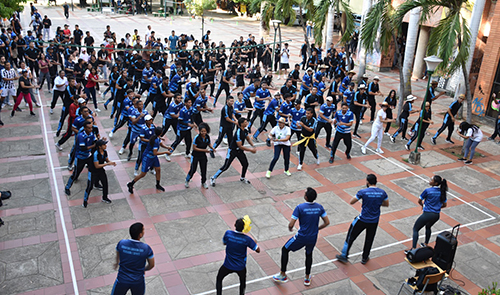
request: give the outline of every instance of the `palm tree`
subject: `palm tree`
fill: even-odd
[[[427,55],[436,55],[445,61],[439,65],[438,69],[448,74],[453,73],[461,68],[465,80],[467,104],[467,121],[471,122],[472,114],[472,106],[471,93],[469,81],[469,74],[466,65],[469,55],[469,49],[471,41],[471,35],[468,23],[462,14],[462,10],[466,9],[470,11],[472,7],[468,0],[411,0],[400,5],[397,10],[394,17],[394,25],[401,25],[404,15],[412,10],[419,7],[422,11],[420,23],[427,21],[429,17],[441,8],[444,8],[445,13],[445,17],[440,20],[437,26],[431,31],[427,51]],[[458,52],[455,57],[454,52]]]
[[[332,28],[334,21],[330,19],[335,17],[335,12],[342,12],[343,17],[345,17],[345,25],[344,27],[341,21],[340,35],[341,34],[340,44],[345,44],[349,41],[351,37],[354,32],[355,27],[354,22],[354,17],[351,9],[347,0],[320,0],[318,4],[315,7],[315,12],[313,16],[313,20],[315,24],[314,29],[314,35],[315,43],[320,46],[323,42],[323,30],[327,24],[327,20],[329,18]],[[328,15],[328,18],[324,17]],[[326,44],[328,47],[329,43]],[[328,33],[328,27],[327,30]],[[328,41],[328,35],[327,38]]]
[[[361,30],[358,43],[359,53],[358,57],[359,65],[358,82],[361,81],[362,77],[365,73],[366,69],[366,47],[364,46],[363,39],[363,30]],[[367,14],[370,9],[372,5],[372,0],[364,0],[363,3],[362,13],[361,26],[362,28],[367,19]],[[374,31],[368,32],[364,32],[370,34],[375,35],[377,35],[373,33],[379,30],[377,26]]]

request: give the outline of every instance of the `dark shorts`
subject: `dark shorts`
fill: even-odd
[[[243,79],[239,80],[237,78],[236,83],[236,87],[241,87],[245,86],[244,80]]]
[[[125,295],[130,290],[132,295],[144,295],[145,293],[145,284],[144,279],[142,282],[134,283],[121,283],[116,280],[113,286],[113,288],[111,292],[111,295]]]
[[[290,67],[289,68],[289,63],[280,63],[280,69],[289,69]]]
[[[308,254],[312,253],[316,243],[316,241],[315,240],[313,244],[311,241],[305,241],[304,239],[298,238],[295,236],[291,237],[286,243],[284,247],[289,250],[293,252],[294,252],[303,248],[304,246],[306,249],[306,254]]]
[[[159,159],[156,155],[154,158],[143,157],[142,165],[142,169],[141,171],[145,173],[155,167],[160,167]]]

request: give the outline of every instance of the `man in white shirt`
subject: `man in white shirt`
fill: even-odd
[[[50,114],[53,114],[53,110],[56,104],[59,97],[63,100],[64,100],[65,91],[67,86],[68,86],[68,81],[66,77],[65,76],[65,72],[61,70],[58,75],[54,80],[53,94],[53,98],[51,103]]]
[[[284,68],[284,79],[286,79],[287,75],[287,69],[289,69],[289,62],[290,52],[288,48],[288,43],[285,43],[281,53],[280,56],[280,69],[279,74],[277,79],[279,80],[281,75],[281,72]]]
[[[266,178],[270,178],[273,169],[280,156],[282,150],[283,151],[284,165],[285,172],[284,173],[288,176],[292,175],[289,171],[289,165],[291,145],[290,141],[291,133],[291,129],[287,126],[287,122],[286,118],[282,117],[278,120],[278,125],[274,127],[269,134],[269,139],[274,142],[274,156],[266,173]]]
[[[9,101],[9,96],[12,96],[14,101],[16,100],[16,90],[14,84],[14,80],[17,80],[19,77],[14,69],[11,68],[11,64],[7,62],[5,63],[5,67],[6,68],[2,69],[0,77],[2,78],[2,82],[1,80],[3,90],[1,95],[2,99],[2,103],[10,106],[14,105]]]

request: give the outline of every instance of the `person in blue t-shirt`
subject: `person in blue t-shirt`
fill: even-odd
[[[129,153],[127,157],[127,161],[130,161],[133,153],[133,148],[136,142],[139,137],[142,130],[146,123],[145,116],[149,115],[148,111],[143,108],[144,104],[142,101],[137,99],[134,103],[135,107],[129,110],[129,117],[131,128],[129,148]]]
[[[299,220],[300,227],[297,233],[285,243],[281,250],[281,272],[273,276],[273,280],[280,282],[287,282],[288,278],[286,274],[289,252],[292,251],[294,252],[305,247],[306,253],[304,285],[309,286],[311,282],[311,270],[313,259],[313,250],[317,241],[318,231],[328,226],[330,222],[326,212],[322,205],[316,203],[317,193],[313,188],[308,187],[305,192],[304,196],[305,202],[296,206],[292,214],[288,227],[289,231],[293,231],[296,221]],[[320,216],[323,221],[323,224],[319,225]]]
[[[368,174],[366,179],[367,181],[366,186],[368,187],[357,192],[356,196],[351,199],[350,204],[352,205],[362,199],[362,208],[361,212],[350,225],[341,255],[336,255],[337,260],[343,263],[347,263],[349,251],[353,243],[360,234],[366,229],[366,234],[361,263],[364,265],[368,262],[371,249],[375,236],[381,212],[380,211],[381,206],[388,207],[389,205],[389,201],[387,193],[383,190],[376,187],[377,181],[377,177],[373,174]]]
[[[130,226],[129,231],[131,239],[124,239],[119,242],[116,247],[116,261],[114,265],[114,270],[119,267],[117,277],[110,295],[125,295],[130,290],[132,294],[142,295],[145,294],[145,281],[144,276],[146,271],[153,269],[155,265],[155,261],[153,252],[150,246],[140,241],[140,240],[144,235],[144,225],[139,222]]]
[[[276,112],[280,109],[280,106],[282,101],[280,92],[276,92],[275,94],[275,98],[270,101],[265,110],[263,114],[263,123],[259,128],[254,134],[252,139],[256,142],[258,142],[257,136],[258,137],[260,133],[264,132],[265,128],[266,128],[268,123],[274,128],[277,124],[276,116]],[[266,140],[266,144],[269,148],[271,145],[270,140],[268,137]]]
[[[326,103],[324,103],[320,106],[319,113],[317,119],[318,120],[317,125],[315,132],[316,139],[323,128],[324,128],[326,132],[326,148],[331,148],[330,142],[332,131],[332,124],[333,120],[331,118],[333,113],[335,115],[336,106],[333,102],[333,97],[326,97]]]
[[[335,156],[336,150],[342,139],[346,147],[345,154],[347,159],[351,159],[350,153],[352,146],[351,125],[352,127],[354,119],[354,115],[349,109],[347,103],[343,102],[341,106],[341,110],[340,110],[335,113],[333,121],[336,126],[336,131],[332,145],[331,150],[331,156],[329,162],[331,164],[333,164]]]
[[[191,129],[196,126],[192,121],[192,101],[188,98],[184,100],[184,106],[179,112],[177,130],[176,138],[174,142],[173,142],[171,146],[171,150],[174,151],[179,144],[180,144],[183,139],[186,147],[185,156],[189,158],[192,142]]]
[[[222,295],[222,283],[225,277],[230,274],[235,272],[238,274],[240,281],[240,286],[239,291],[240,295],[245,294],[246,282],[246,275],[247,247],[260,254],[260,248],[252,238],[242,232],[245,225],[243,218],[238,218],[235,223],[235,231],[227,230],[224,235],[222,241],[225,246],[226,244],[226,256],[223,264],[220,268],[217,275],[216,286],[217,295]]]
[[[434,224],[440,219],[441,208],[447,207],[447,191],[448,189],[447,180],[436,174],[429,182],[430,188],[425,189],[419,197],[418,203],[423,207],[423,213],[416,221],[413,227],[413,234],[412,249],[416,249],[419,235],[419,231],[422,227],[426,226],[425,238],[425,242],[421,244],[422,247],[427,246],[430,240],[432,232],[431,229]]]

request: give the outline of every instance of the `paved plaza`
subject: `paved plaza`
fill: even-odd
[[[404,260],[403,250],[411,247],[412,226],[421,212],[416,198],[428,185],[428,179],[437,173],[448,180],[450,188],[447,208],[442,211],[440,220],[433,228],[435,234],[461,223],[459,244],[452,275],[445,283],[474,295],[493,282],[500,282],[500,145],[484,140],[476,150],[481,154],[467,167],[446,149],[450,147],[441,135],[436,146],[431,145],[429,135],[424,139],[421,165],[415,166],[407,162],[408,154],[401,139],[392,144],[384,135],[384,155],[374,154],[374,143],[366,155],[361,154],[360,147],[370,136],[371,123],[360,125],[361,140],[354,140],[351,160],[345,159],[343,143],[334,164],[328,164],[329,155],[323,133],[318,142],[321,163],[317,165],[308,151],[303,171],[297,171],[298,160],[294,147],[291,159],[291,177],[284,175],[282,159],[278,162],[270,180],[264,177],[273,152],[263,142],[265,135],[260,136],[256,154],[248,154],[250,186],[239,181],[240,164],[236,162],[217,180],[217,186],[203,189],[196,173],[189,189],[184,189],[184,180],[190,164],[183,154],[185,147],[180,145],[170,163],[161,158],[163,194],[154,189],[154,177],[149,174],[135,185],[135,195],[128,194],[126,183],[132,179],[135,161],[126,162],[126,155],[117,155],[127,130],[121,128],[108,143],[109,158],[117,163],[117,167],[107,169],[112,204],[101,203],[101,191],[91,191],[88,209],[81,206],[86,183],[84,173],[72,187],[70,196],[64,195],[64,186],[71,173],[65,168],[72,141],[68,141],[60,152],[53,146],[61,105],[50,115],[48,106],[52,98],[45,88],[39,94],[44,106],[35,110],[37,117],[30,117],[26,110],[12,118],[8,116],[10,109],[3,109],[2,116],[5,126],[0,128],[0,190],[11,190],[13,195],[0,209],[0,216],[6,223],[0,229],[0,294],[75,294],[74,282],[80,295],[110,294],[116,275],[113,265],[117,241],[128,238],[128,227],[139,220],[147,227],[144,239],[154,250],[156,266],[146,274],[147,295],[214,294],[216,274],[225,256],[221,239],[226,229],[232,229],[237,218],[249,215],[253,222],[251,234],[261,248],[261,253],[248,253],[247,292],[251,294],[391,294],[396,294],[402,281],[415,273]],[[270,277],[279,271],[281,246],[292,236],[287,227],[293,208],[303,201],[303,194],[306,187],[313,187],[319,194],[317,201],[325,207],[332,224],[320,232],[313,258],[311,287],[303,286],[304,251],[291,253],[289,267],[290,282],[283,284],[275,284]],[[198,19],[192,20],[186,17],[162,18],[108,15],[75,10],[66,22],[61,7],[49,8],[38,5],[42,15],[48,14],[55,27],[68,23],[90,31],[96,37],[101,36],[107,24],[121,37],[136,27],[143,36],[149,23],[160,37],[168,36],[171,29],[183,33],[200,35]],[[360,263],[364,233],[354,243],[349,264],[339,263],[334,256],[341,250],[350,223],[359,213],[361,204],[349,205],[349,200],[363,187],[367,173],[377,173],[379,184],[389,195],[390,207],[383,209],[370,260],[365,266]],[[213,41],[223,40],[227,44],[241,35],[258,34],[259,22],[216,14],[207,19],[206,29],[211,29]],[[284,27],[283,40],[291,40],[292,62],[299,62],[298,54],[303,35],[299,27]],[[433,104],[433,122],[428,132],[433,133],[440,127],[444,110],[453,99],[445,96]],[[398,73],[379,73],[383,94],[398,88]],[[208,160],[208,174],[212,175],[223,163],[228,146],[221,146],[214,159]],[[96,121],[102,135],[108,134],[112,126],[108,111],[102,110]],[[233,273],[223,283],[230,288],[223,294],[237,294],[238,277]],[[220,106],[213,114],[202,114],[213,130],[218,130]],[[414,94],[423,98],[426,81],[415,81],[413,85]],[[481,129],[489,135],[494,130],[483,123]],[[168,145],[174,138],[173,131],[168,131]],[[463,142],[454,135],[455,147]],[[24,25],[29,17],[24,13]]]

